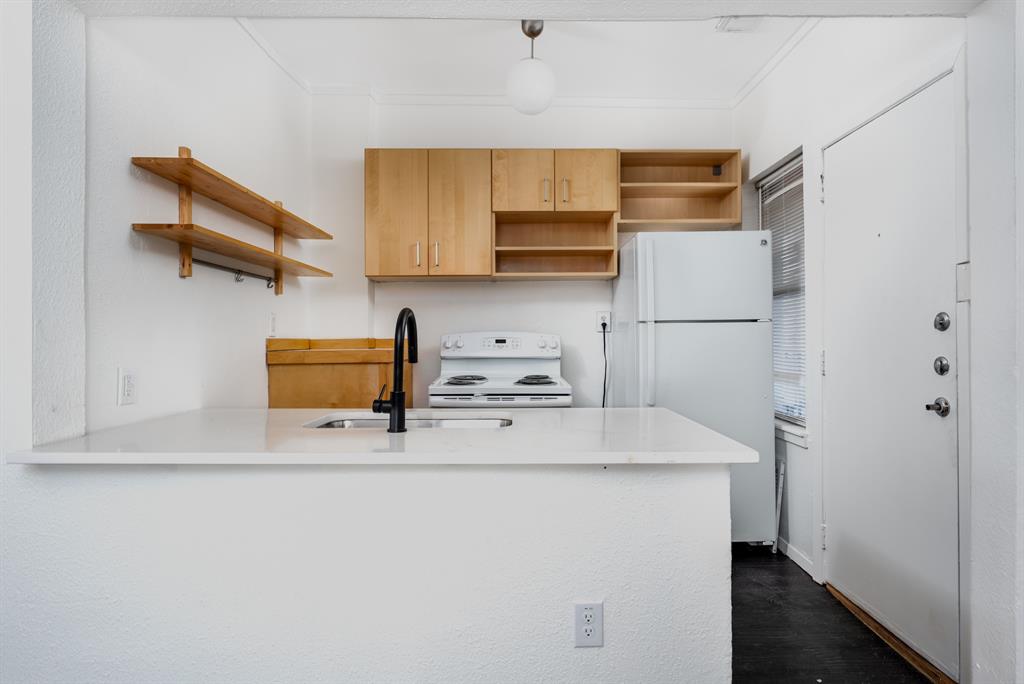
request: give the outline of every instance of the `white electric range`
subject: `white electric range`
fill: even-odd
[[[535,407],[568,407],[572,405],[572,386],[561,377],[561,342],[558,335],[519,332],[469,332],[443,335],[440,345],[441,368],[439,377],[428,388],[430,407],[453,407],[472,408],[500,406],[506,408]]]

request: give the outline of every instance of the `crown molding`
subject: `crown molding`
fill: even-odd
[[[759,86],[820,23],[820,18],[806,19],[762,67],[759,71],[751,77],[730,101],[730,109],[735,109],[745,100],[747,96]]]

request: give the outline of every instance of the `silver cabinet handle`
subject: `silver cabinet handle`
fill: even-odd
[[[435,241],[435,257],[434,266],[439,268],[439,252],[440,250],[439,245],[439,241]]]
[[[568,203],[568,178],[563,176],[562,181],[562,199],[563,203]]]
[[[950,402],[944,397],[939,397],[935,399],[934,403],[925,404],[925,409],[929,411],[933,411],[942,417],[948,416],[950,412]]]
[[[548,203],[550,200],[550,179],[545,177],[543,180],[543,202]]]
[[[416,266],[419,267],[421,266],[421,242],[417,240],[416,245]]]

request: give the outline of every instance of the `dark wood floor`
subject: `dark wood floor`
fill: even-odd
[[[795,564],[782,554],[772,555],[769,548],[735,544],[733,548],[733,681],[738,684],[750,682],[866,683],[895,684],[928,682],[925,678],[893,651]]]

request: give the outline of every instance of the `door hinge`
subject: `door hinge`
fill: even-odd
[[[820,370],[821,376],[826,376],[826,355],[825,350],[822,350],[820,356]]]
[[[827,546],[826,541],[827,525],[823,523],[821,525],[821,549],[826,551]]]
[[[819,175],[820,195],[820,202],[823,203],[825,202],[825,177],[823,173]]]

